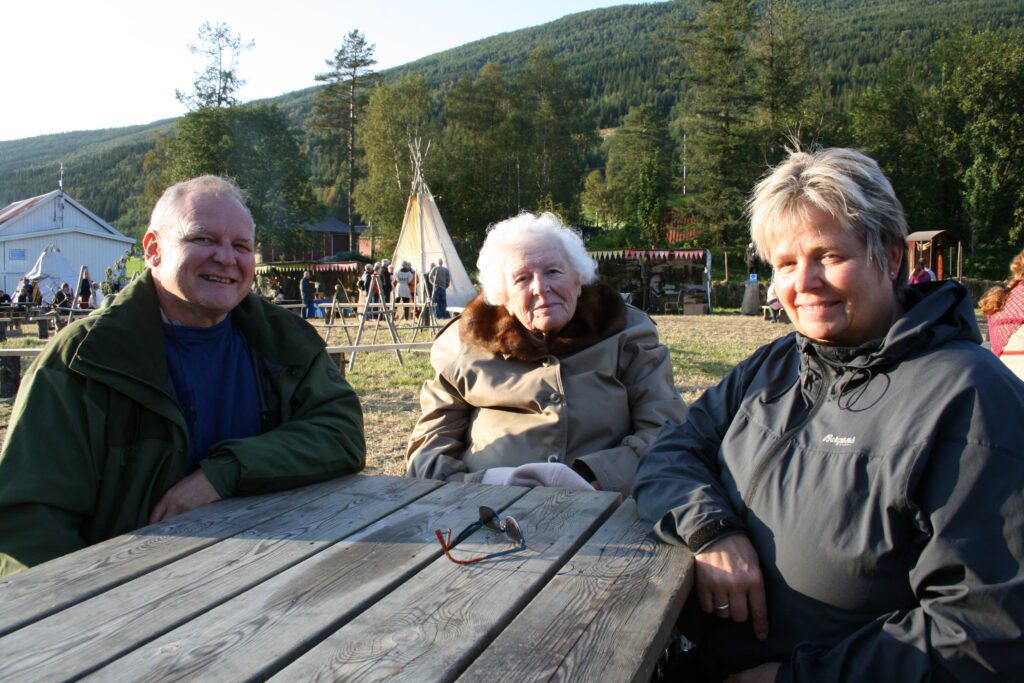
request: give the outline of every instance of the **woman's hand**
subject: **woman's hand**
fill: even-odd
[[[696,581],[700,606],[707,613],[712,613],[724,619],[729,618],[738,623],[745,622],[750,615],[756,637],[763,641],[768,634],[767,611],[763,579],[757,553],[748,537],[743,534],[734,534],[714,542],[695,555]]]

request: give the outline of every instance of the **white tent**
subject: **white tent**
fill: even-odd
[[[447,293],[448,306],[463,307],[477,294],[465,268],[458,256],[453,243],[422,174],[422,159],[417,145],[410,145],[413,160],[414,176],[403,223],[392,261],[392,267],[397,270],[403,260],[409,261],[418,274],[426,273],[431,262],[436,262],[439,258],[444,260],[444,265],[450,270],[452,281]]]
[[[63,282],[67,282],[73,290],[76,286],[78,281],[79,269],[72,266],[55,245],[49,245],[40,254],[33,267],[25,274],[26,278],[35,282],[44,301],[50,301]]]

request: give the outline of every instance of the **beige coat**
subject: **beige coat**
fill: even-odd
[[[422,414],[410,437],[408,474],[415,477],[479,481],[485,469],[545,461],[564,463],[587,475],[593,474],[602,489],[630,492],[637,463],[666,421],[682,421],[686,408],[673,382],[669,349],[660,343],[656,327],[647,314],[623,304],[619,295],[602,284],[583,288],[574,318],[556,338],[545,340],[529,334],[503,307],[488,306],[480,296],[469,304],[464,314],[440,334],[430,354],[435,376],[424,384],[421,394]]]

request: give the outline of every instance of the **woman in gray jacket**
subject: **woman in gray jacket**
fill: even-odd
[[[409,440],[409,476],[514,485],[595,488],[629,493],[638,460],[665,422],[682,419],[685,406],[673,383],[670,356],[649,316],[625,304],[618,293],[597,281],[595,262],[588,256],[579,236],[552,214],[523,214],[495,225],[488,234],[477,264],[484,291],[437,337],[430,355],[436,374],[421,391],[422,414]]]
[[[954,281],[906,287],[906,221],[891,186],[874,161],[853,150],[827,149],[812,153],[795,152],[757,185],[750,206],[752,236],[762,257],[773,266],[776,291],[797,332],[767,345],[745,360],[692,406],[684,423],[665,429],[639,464],[635,494],[641,515],[661,540],[688,546],[695,554],[695,601],[705,614],[687,635],[698,641],[711,676],[739,681],[889,681],[1018,679],[1024,670],[1024,420],[1024,385],[983,348],[968,293]]]

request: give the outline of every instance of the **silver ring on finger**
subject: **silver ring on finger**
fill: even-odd
[[[715,605],[714,608],[715,610],[720,611],[729,609],[730,605],[730,602],[726,602],[720,605]]]

